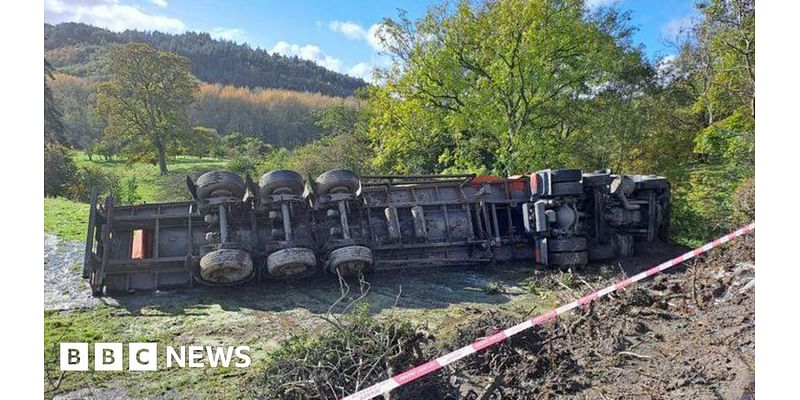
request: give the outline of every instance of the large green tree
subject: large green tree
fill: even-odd
[[[624,25],[625,17],[610,9],[588,15],[581,0],[500,0],[476,3],[463,0],[454,7],[441,6],[433,9],[419,21],[411,21],[401,15],[400,20],[384,22],[383,40],[395,62],[383,77],[387,84],[373,96],[371,132],[379,150],[377,162],[400,172],[464,169],[505,173],[568,162],[570,138],[581,125],[583,115],[591,111],[587,105],[600,93],[620,79],[621,74],[642,63],[640,51],[629,44],[631,30]]]
[[[121,139],[125,145],[124,149],[131,159],[148,159],[154,155],[162,175],[168,172],[166,160],[169,152],[174,152],[192,131],[187,116],[187,106],[192,103],[194,94],[198,87],[197,82],[191,74],[188,59],[173,53],[158,51],[145,44],[124,44],[111,49],[109,56],[109,68],[112,78],[110,82],[98,84],[97,109],[100,114],[107,119],[106,135]]]

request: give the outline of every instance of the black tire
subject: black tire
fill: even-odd
[[[239,175],[226,171],[217,170],[205,173],[198,178],[195,183],[197,196],[199,200],[205,200],[214,197],[234,197],[240,199],[244,198],[245,190],[245,183]]]
[[[203,256],[200,261],[200,275],[203,280],[215,284],[226,284],[242,282],[248,279],[253,273],[253,263],[249,253],[238,249],[219,249]]]
[[[581,180],[582,176],[582,171],[578,169],[554,169],[550,171],[551,177],[551,182],[555,183],[568,182],[577,182]]]
[[[580,182],[563,182],[559,183],[553,183],[551,186],[551,194],[554,196],[561,196],[578,195],[583,194],[583,184]]]
[[[559,239],[548,239],[548,252],[579,252],[587,250],[587,242],[585,238],[581,237],[575,237],[577,238]]]
[[[360,180],[354,172],[349,170],[331,170],[322,174],[316,179],[317,187],[317,192],[321,194],[338,193],[355,193],[360,187]]]
[[[373,264],[373,255],[371,249],[364,246],[359,246],[355,245],[337,249],[332,251],[328,256],[328,264],[327,268],[328,272],[335,275],[339,274],[344,277],[349,276],[354,276],[369,269]]]
[[[303,193],[305,185],[300,174],[294,171],[288,170],[274,170],[262,175],[259,181],[260,193],[261,196],[284,193],[299,195]]]
[[[286,280],[303,278],[312,275],[317,269],[317,261],[313,251],[311,249],[296,247],[276,251],[270,254],[267,259],[267,269],[270,276],[276,279]]]
[[[557,267],[577,267],[586,265],[588,262],[588,255],[586,251],[580,252],[548,253],[548,262],[550,266]]]

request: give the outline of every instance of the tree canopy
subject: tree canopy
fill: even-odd
[[[132,159],[143,159],[154,154],[162,175],[167,172],[166,156],[168,152],[174,152],[192,133],[186,111],[187,107],[191,103],[198,84],[190,72],[188,59],[173,53],[158,51],[145,44],[127,44],[112,48],[109,57],[109,66],[112,76],[112,81],[98,85],[97,110],[107,120],[106,135],[122,139],[124,143],[124,149]]]
[[[384,73],[387,83],[375,96],[380,105],[372,122],[373,137],[380,143],[380,159],[388,168],[400,171],[463,169],[505,172],[565,162],[565,140],[581,126],[584,114],[590,112],[589,105],[599,93],[610,89],[641,65],[641,52],[628,44],[630,32],[623,24],[624,16],[611,11],[587,18],[581,1],[507,1],[477,3],[462,1],[451,10],[445,6],[435,8],[418,21],[411,21],[401,14],[400,20],[387,20],[384,38],[395,61],[395,65]],[[417,146],[425,151],[406,152],[398,147]],[[418,154],[421,159],[408,162],[405,154]]]

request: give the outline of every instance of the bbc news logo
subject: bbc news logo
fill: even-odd
[[[247,368],[251,363],[249,346],[207,346],[191,345],[178,347],[166,346],[165,361],[166,368],[211,368],[226,367]],[[92,366],[94,371],[123,371],[124,347],[123,343],[93,343],[93,361]],[[157,343],[128,343],[127,348],[128,361],[127,368],[131,371],[158,371],[158,348]],[[60,370],[65,371],[90,371],[90,343],[60,343]]]

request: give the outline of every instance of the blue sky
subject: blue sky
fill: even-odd
[[[205,31],[218,38],[227,39],[276,52],[312,60],[330,69],[368,79],[372,68],[387,63],[386,57],[381,55],[380,46],[373,37],[377,24],[385,17],[396,17],[398,9],[406,10],[411,18],[423,15],[428,6],[440,1],[399,1],[393,0],[321,1],[301,0],[279,1],[257,1],[231,0],[225,1],[193,0],[45,0],[45,21],[49,23],[72,21],[82,22],[119,31],[127,29],[154,30],[177,33],[187,31]],[[634,38],[635,42],[644,44],[648,58],[668,56],[676,51],[668,43],[697,16],[693,0],[587,0],[587,7],[612,6],[632,12],[631,24],[639,29]]]

